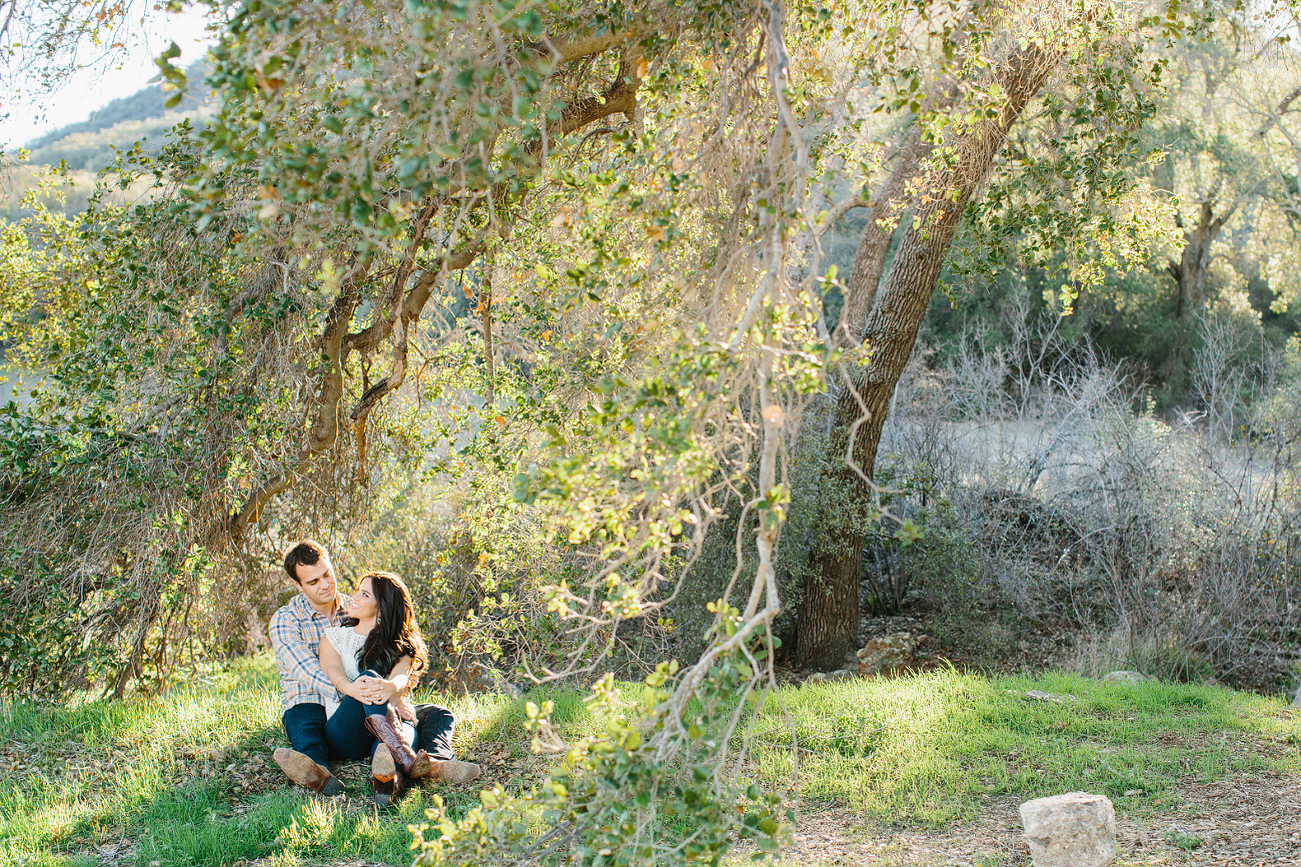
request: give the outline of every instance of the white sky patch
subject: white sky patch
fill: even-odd
[[[0,94],[0,145],[10,152],[49,131],[68,124],[87,120],[95,111],[114,99],[129,96],[147,85],[158,71],[153,61],[173,40],[182,51],[173,64],[181,69],[201,58],[215,39],[204,30],[209,20],[198,11],[187,10],[178,14],[155,13],[144,28],[137,26],[134,43],[123,53],[117,54],[108,65],[99,63],[76,73],[54,93],[38,101],[30,96],[31,87],[22,87],[20,95]]]

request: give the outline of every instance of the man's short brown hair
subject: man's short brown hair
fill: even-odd
[[[326,549],[319,543],[313,540],[307,539],[297,543],[285,554],[284,568],[290,579],[296,583],[300,583],[296,571],[297,565],[315,565],[323,559],[328,563],[329,555]]]

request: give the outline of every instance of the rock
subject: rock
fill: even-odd
[[[1156,681],[1157,678],[1143,674],[1137,671],[1113,671],[1109,673],[1101,679],[1105,682],[1118,682],[1132,684],[1138,684],[1151,681]]]
[[[898,632],[871,639],[856,655],[859,662],[859,674],[865,676],[887,673],[893,673],[900,668],[910,663],[917,645],[927,638],[923,635],[914,636],[909,632]]]
[[[1294,706],[1301,707],[1301,687],[1298,687],[1296,694],[1295,694],[1291,704]]]
[[[804,682],[806,684],[814,684],[834,682],[852,679],[858,677],[858,673],[848,669],[841,669],[829,672],[816,672],[809,676]]]
[[[1019,807],[1031,853],[1034,867],[1104,867],[1115,860],[1117,853],[1115,834],[1115,813],[1112,803],[1105,796],[1073,792],[1026,802]]]
[[[1078,700],[1073,694],[1065,694],[1061,695],[1039,690],[1031,690],[1023,693],[1023,698],[1033,700],[1049,702],[1061,705],[1067,702],[1074,702]]]

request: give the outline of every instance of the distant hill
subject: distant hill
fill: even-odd
[[[129,149],[136,141],[144,141],[144,150],[151,151],[161,148],[171,127],[187,118],[200,127],[214,109],[210,90],[203,81],[208,71],[206,60],[200,60],[189,66],[186,73],[191,85],[180,104],[170,109],[164,104],[173,94],[156,85],[144,88],[129,96],[117,99],[96,110],[87,121],[67,125],[34,139],[25,146],[30,155],[26,163],[15,163],[9,159],[0,165],[0,221],[17,221],[31,212],[20,203],[28,190],[36,188],[44,168],[66,161],[71,174],[42,199],[47,207],[72,215],[83,210],[95,184],[95,172],[114,163],[117,150]]]
[[[192,84],[179,105],[168,110],[166,103],[173,93],[164,91],[159,84],[146,87],[129,96],[114,100],[94,112],[88,120],[63,126],[31,141],[25,147],[31,152],[29,165],[54,165],[65,159],[72,169],[94,172],[113,163],[115,147],[123,150],[142,138],[161,146],[167,130],[184,118],[204,117],[210,109],[211,92],[203,80],[209,70],[205,59],[189,65],[185,73]]]

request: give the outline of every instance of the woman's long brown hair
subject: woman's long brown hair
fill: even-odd
[[[377,621],[362,647],[358,665],[359,671],[372,670],[387,678],[398,660],[404,656],[412,656],[412,663],[408,681],[414,687],[419,675],[428,666],[428,652],[414,615],[414,608],[408,588],[399,576],[390,572],[372,571],[364,574],[358,582],[358,587],[368,577],[372,582],[372,591],[377,603]],[[355,618],[347,618],[343,623],[350,626],[359,623]]]

